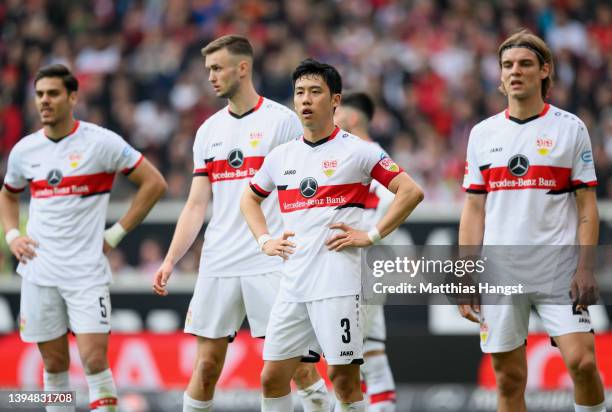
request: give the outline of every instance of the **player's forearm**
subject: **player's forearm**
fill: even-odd
[[[481,195],[468,195],[468,198],[462,212],[459,227],[459,245],[464,246],[473,246],[482,244],[484,235],[484,229],[485,213],[483,205],[473,203],[480,203],[480,201],[475,199],[469,199],[470,196],[483,196]]]
[[[247,188],[240,201],[240,208],[246,222],[255,238],[258,239],[261,235],[269,233],[265,216],[261,207],[261,201],[256,198],[254,194],[250,193],[251,189]]]
[[[394,198],[389,206],[387,211],[376,226],[383,238],[392,232],[400,226],[412,212],[420,202],[425,198],[422,189],[416,184],[406,184],[400,186],[395,194]]]
[[[176,228],[168,251],[165,259],[174,265],[184,256],[195,240],[203,225],[206,213],[207,205],[197,205],[188,201],[181,213],[177,222]]]
[[[18,229],[19,225],[19,200],[18,196],[11,195],[5,188],[0,191],[0,216],[4,233],[6,233],[12,229]]]
[[[585,192],[577,194],[578,224],[578,244],[585,247],[580,247],[580,254],[578,268],[582,269],[593,270],[596,258],[594,249],[598,243],[599,237],[599,217],[595,195],[595,192],[591,189],[585,189]]]
[[[122,227],[128,232],[134,229],[145,218],[156,203],[165,193],[167,186],[163,178],[159,175],[145,181],[140,185],[137,192],[134,197],[128,210],[124,216],[119,221]]]

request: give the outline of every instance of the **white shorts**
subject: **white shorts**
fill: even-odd
[[[277,295],[282,274],[277,272],[267,274],[230,277],[213,277],[199,276],[197,280],[186,318],[184,332],[190,334],[213,339],[225,337],[232,339],[240,328],[246,316],[248,320],[252,337],[264,337],[271,309]]]
[[[289,359],[297,357],[308,356],[313,351],[324,355],[329,365],[363,364],[363,342],[361,306],[358,294],[306,302],[287,302],[280,299],[276,300],[272,309],[266,335],[263,352],[263,359],[268,361]]]
[[[363,305],[364,323],[365,323],[364,332],[365,338],[363,351],[366,353],[378,350],[385,350],[386,332],[386,327],[384,315],[384,305]]]
[[[531,307],[530,303],[511,305],[481,305],[480,326],[481,350],[486,353],[496,353],[512,351],[524,344],[527,337]],[[541,320],[544,328],[550,337],[555,337],[578,332],[592,332],[591,320],[588,311],[576,311],[572,305],[565,305],[535,304],[534,308]]]
[[[33,343],[50,341],[64,335],[69,330],[76,334],[91,333],[110,333],[111,304],[108,285],[97,285],[79,290],[67,290],[60,287],[51,287],[34,284],[22,277],[20,307],[20,334],[23,341]]]

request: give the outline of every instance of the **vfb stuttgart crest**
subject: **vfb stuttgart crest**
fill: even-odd
[[[253,132],[251,133],[250,134],[250,145],[254,148],[256,148],[259,144],[263,137],[263,133],[261,132]]]
[[[379,163],[385,170],[392,172],[399,172],[400,168],[399,167],[393,160],[387,157],[382,159],[381,159]]]
[[[548,155],[554,144],[553,140],[548,137],[544,136],[543,137],[537,138],[536,143],[538,153],[543,156]]]
[[[326,176],[331,177],[335,172],[338,166],[338,161],[336,160],[323,160],[322,165],[323,171]]]

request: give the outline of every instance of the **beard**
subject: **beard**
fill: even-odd
[[[237,92],[239,88],[239,82],[237,81],[229,85],[227,90],[226,91],[219,94],[218,97],[227,99],[231,99]]]

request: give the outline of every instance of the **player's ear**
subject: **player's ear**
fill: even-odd
[[[332,106],[334,110],[335,111],[338,107],[340,105],[341,99],[341,94],[337,93],[336,94],[332,94]]]
[[[550,67],[549,63],[545,63],[541,66],[540,73],[541,79],[543,80],[549,77],[550,73]]]
[[[68,92],[68,100],[71,107],[75,107],[78,100],[78,92],[76,91],[71,91],[73,92]]]

